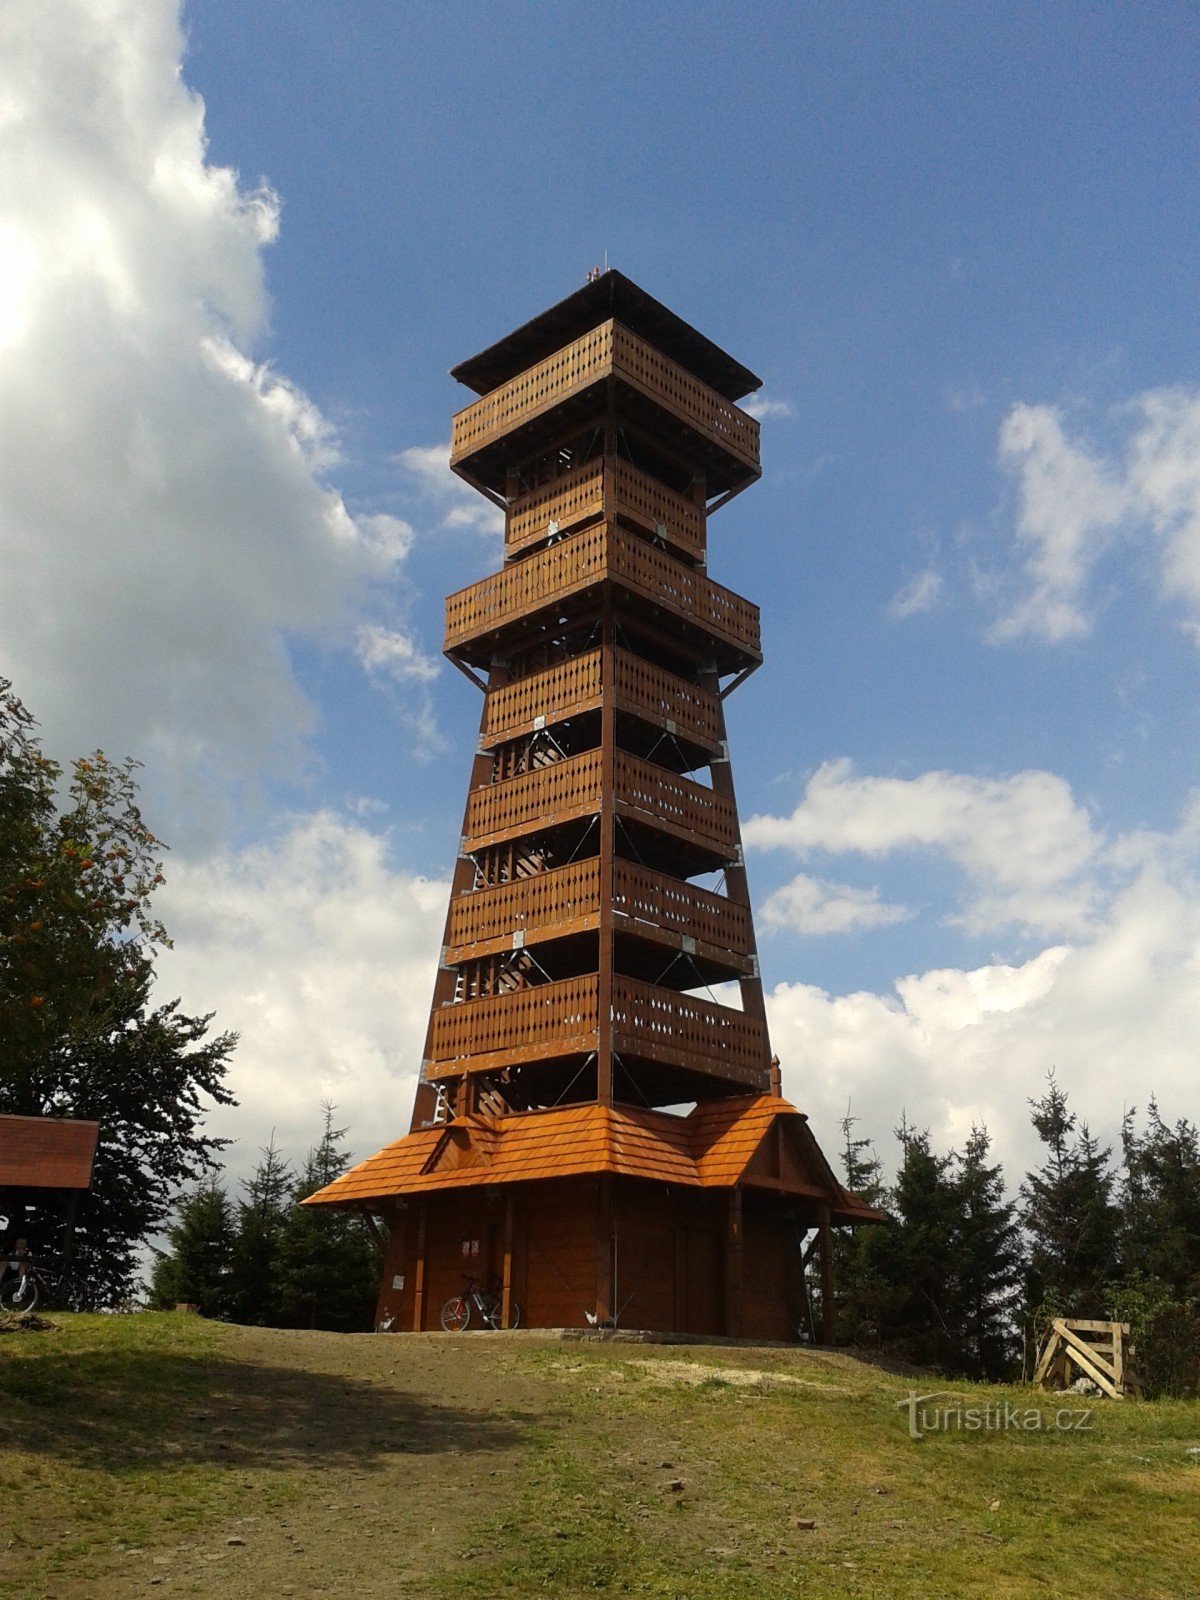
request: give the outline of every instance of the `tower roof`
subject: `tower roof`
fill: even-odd
[[[615,319],[703,381],[724,398],[733,402],[760,388],[762,379],[618,271],[612,268],[478,354],[452,367],[451,376],[483,396],[610,318]]]

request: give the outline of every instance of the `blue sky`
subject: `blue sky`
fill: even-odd
[[[204,3],[56,0],[6,25],[19,60],[5,158],[13,175],[12,305],[3,400],[13,424],[0,615],[10,672],[60,755],[102,743],[140,756],[160,831],[174,843],[165,913],[177,937],[162,982],[244,1034],[236,1081],[243,1109],[223,1125],[250,1153],[272,1127],[301,1144],[322,1096],[337,1100],[361,1153],[405,1128],[478,708],[465,681],[438,659],[442,596],[497,564],[495,524],[440,466],[451,412],[467,400],[446,369],[576,287],[603,256],[763,375],[763,481],[712,521],[712,574],[762,604],[766,666],[730,702],[733,754],[784,1086],[829,1145],[847,1099],[882,1146],[902,1108],[949,1146],[982,1117],[1013,1168],[1031,1153],[1023,1106],[1051,1066],[1103,1132],[1156,1087],[1168,1116],[1196,1110],[1199,945],[1196,683],[1200,637],[1200,408],[1195,351],[1196,11],[1181,5],[589,6]]]

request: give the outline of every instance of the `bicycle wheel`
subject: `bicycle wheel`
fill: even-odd
[[[84,1310],[84,1290],[73,1280],[64,1276],[59,1278],[53,1283],[51,1298],[56,1309],[72,1312],[78,1312]]]
[[[23,1313],[32,1311],[37,1305],[39,1300],[39,1285],[33,1274],[29,1272],[23,1280],[16,1278],[9,1279],[0,1289],[0,1308],[6,1311]]]
[[[520,1324],[521,1313],[519,1305],[515,1300],[510,1302],[508,1329],[511,1330],[518,1328]]]
[[[470,1321],[470,1304],[466,1296],[456,1295],[446,1301],[441,1310],[440,1318],[442,1328],[449,1332],[462,1332],[468,1328]]]

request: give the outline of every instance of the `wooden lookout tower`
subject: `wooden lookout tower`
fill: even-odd
[[[654,1330],[789,1340],[806,1324],[802,1251],[819,1250],[829,1337],[829,1227],[876,1216],[839,1185],[801,1113],[782,1099],[768,1036],[725,726],[724,700],[761,662],[758,608],[707,576],[707,517],[759,477],[759,424],[736,403],[760,384],[751,372],[615,270],[607,272],[452,372],[479,397],[454,417],[451,468],[505,513],[504,566],[447,599],[445,653],[482,692],[482,712],[411,1132],[312,1197],[309,1204],[355,1206],[385,1217],[391,1231],[379,1312],[394,1328],[430,1329],[466,1274],[502,1285],[504,1321],[519,1303],[524,1326],[621,1325]]]

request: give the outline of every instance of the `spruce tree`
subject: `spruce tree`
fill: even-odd
[[[882,1224],[835,1230],[833,1237],[833,1256],[836,1311],[835,1336],[838,1342],[871,1347],[879,1346],[888,1331],[891,1285],[887,1267],[893,1221]],[[881,1163],[869,1139],[855,1137],[856,1120],[849,1105],[841,1124],[843,1139],[842,1160],[847,1188],[872,1206],[885,1209],[888,1199]]]
[[[939,1366],[957,1365],[962,1350],[956,1323],[957,1272],[961,1199],[954,1176],[952,1159],[932,1152],[928,1130],[917,1133],[903,1121],[897,1132],[904,1152],[891,1197],[899,1226],[884,1265],[891,1289],[891,1311],[895,1331],[914,1359]]]
[[[236,1235],[233,1246],[230,1281],[230,1309],[234,1321],[272,1326],[278,1322],[277,1262],[279,1243],[289,1211],[293,1181],[292,1169],[276,1149],[273,1131],[268,1146],[260,1149],[260,1160],[251,1179],[241,1181],[244,1195],[236,1207]]]
[[[364,1218],[343,1210],[303,1206],[303,1200],[341,1175],[350,1165],[351,1156],[342,1147],[346,1130],[333,1128],[334,1105],[324,1105],[324,1130],[318,1145],[309,1152],[292,1195],[293,1202],[280,1233],[276,1257],[275,1286],[282,1325],[349,1331],[367,1330],[372,1328],[382,1261]]]
[[[171,1244],[170,1255],[160,1255],[153,1277],[151,1303],[157,1309],[168,1309],[180,1302],[196,1305],[204,1316],[222,1318],[230,1316],[230,1274],[233,1231],[231,1210],[226,1192],[214,1178],[202,1184],[179,1205],[177,1218],[168,1231]]]
[[[1015,1203],[1006,1199],[1001,1164],[988,1165],[991,1142],[986,1127],[973,1127],[962,1155],[958,1157],[956,1183],[960,1206],[956,1255],[955,1323],[961,1364],[970,1374],[995,1380],[1004,1375],[1014,1353],[1016,1298],[1022,1275],[1023,1257]]]
[[[1079,1317],[1104,1316],[1104,1287],[1116,1270],[1118,1212],[1113,1200],[1114,1181],[1110,1149],[1100,1147],[1085,1123],[1078,1123],[1051,1071],[1043,1098],[1030,1102],[1033,1124],[1046,1148],[1046,1162],[1036,1171],[1028,1173],[1021,1188],[1022,1218],[1029,1242],[1025,1290],[1026,1305],[1031,1313],[1043,1310]]]

